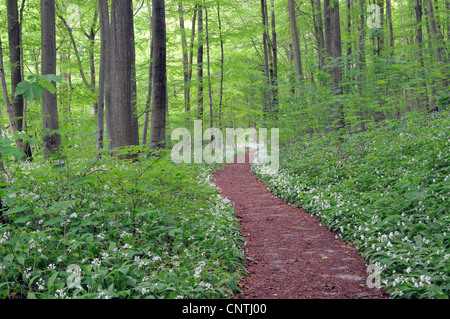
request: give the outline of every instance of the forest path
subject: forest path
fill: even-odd
[[[266,190],[266,186],[251,173],[247,155],[246,164],[229,164],[215,174],[215,182],[224,197],[232,202],[242,226],[241,235],[246,239],[245,254],[258,263],[247,261],[246,266],[249,273],[240,284],[242,292],[235,298],[254,299],[379,299],[389,297],[384,293],[367,287],[366,282],[369,275],[365,261],[357,252],[355,248],[335,238],[335,234],[321,225],[317,218],[287,203]]]

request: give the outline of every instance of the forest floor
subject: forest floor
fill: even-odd
[[[223,196],[229,199],[236,210],[236,214],[241,223],[241,235],[246,239],[245,254],[251,259],[245,262],[249,274],[243,278],[240,284],[241,293],[235,297],[239,299],[385,299],[389,297],[385,292],[371,289],[366,285],[369,274],[365,260],[358,254],[356,248],[335,238],[335,234],[320,224],[318,219],[299,208],[288,204],[282,199],[276,197],[265,188],[267,187],[251,173],[247,153],[247,159],[244,164],[239,163],[229,164],[215,174],[215,182]]]

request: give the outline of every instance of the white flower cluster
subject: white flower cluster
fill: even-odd
[[[198,266],[195,271],[194,276],[195,279],[199,279],[201,275],[201,273],[203,269],[203,267],[207,264],[203,261],[200,261],[198,265]]]

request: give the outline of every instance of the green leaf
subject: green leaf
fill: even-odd
[[[56,89],[51,82],[49,82],[43,79],[42,79],[37,83],[40,85],[44,88],[48,90],[50,93],[54,94],[56,91]]]
[[[58,275],[58,272],[54,272],[52,276],[49,279],[47,283],[47,284],[49,291],[52,287]]]
[[[52,81],[57,83],[61,83],[62,82],[62,78],[59,76],[52,74],[46,74],[48,75],[43,75],[42,78],[43,79],[48,82],[52,82]]]

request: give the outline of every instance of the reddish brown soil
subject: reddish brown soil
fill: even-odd
[[[215,181],[222,194],[232,202],[242,226],[241,235],[246,239],[245,254],[255,262],[247,261],[246,265],[249,275],[244,277],[240,285],[242,292],[235,298],[252,299],[383,299],[389,297],[383,292],[368,288],[366,284],[368,276],[366,262],[357,252],[355,248],[335,238],[335,234],[322,226],[317,218],[298,208],[288,204],[267,191],[265,186],[251,173],[247,155],[246,164],[231,163],[215,174]]]

